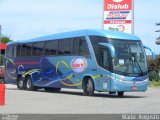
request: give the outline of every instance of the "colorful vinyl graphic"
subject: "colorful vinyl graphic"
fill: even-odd
[[[50,61],[52,61],[51,59],[43,58],[39,59],[39,63],[37,60],[35,67],[30,63],[33,63],[33,61],[25,62],[14,62],[14,61],[10,59],[6,61],[6,67],[9,68],[13,68],[13,71],[8,71],[8,69],[6,69],[7,73],[10,78],[15,80],[17,78],[15,77],[17,73],[22,73],[22,77],[24,77],[29,74],[30,75],[31,75],[33,81],[36,86],[40,86],[44,87],[47,86],[51,86],[54,84],[62,84],[65,86],[71,86],[73,87],[78,86],[82,84],[82,81],[74,81],[73,76],[73,74],[77,74],[82,72],[86,70],[87,64],[86,60],[83,58],[77,57],[79,58],[73,58],[70,63],[70,65],[65,61],[63,60],[56,62],[55,65]],[[33,69],[28,69],[28,67],[32,68]],[[16,70],[17,67],[17,72]]]

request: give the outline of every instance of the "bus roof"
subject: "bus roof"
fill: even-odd
[[[109,38],[129,40],[140,40],[139,38],[131,34],[119,32],[106,30],[89,29],[85,30],[82,30],[67,32],[55,34],[50,35],[46,36],[44,36],[40,37],[27,40],[21,40],[17,42],[12,42],[8,44],[21,43],[25,43],[32,42],[48,40],[60,39],[74,37],[78,37],[82,36],[91,35],[100,36]]]

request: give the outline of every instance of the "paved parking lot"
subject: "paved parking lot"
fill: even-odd
[[[117,95],[108,95],[108,93],[98,93],[93,97],[82,96],[82,91],[80,90],[68,89],[64,89],[59,93],[52,93],[46,92],[43,90],[38,91],[34,92],[30,91],[25,91],[19,90],[13,85],[5,85],[7,86],[6,93],[6,105],[2,107],[1,105],[0,108],[0,113],[12,113],[16,114],[23,113],[36,113],[40,114],[41,113],[48,114],[67,113],[65,114],[72,113],[79,113],[77,114],[86,113],[84,114],[91,113],[160,113],[160,87],[155,88],[151,88],[146,92],[129,92],[124,94],[126,95],[122,98],[117,97]]]

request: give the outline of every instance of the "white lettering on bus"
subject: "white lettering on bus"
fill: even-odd
[[[112,4],[108,4],[107,9],[128,9],[129,7],[129,5],[125,4],[124,5],[118,4],[119,5]]]

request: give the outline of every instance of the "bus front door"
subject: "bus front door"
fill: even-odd
[[[108,91],[112,90],[111,89],[111,76],[110,78],[111,74],[111,70],[112,66],[111,68],[112,63],[111,60],[110,53],[109,49],[105,47],[101,47],[100,50],[99,64],[103,69],[104,67],[105,71],[103,75],[104,76],[103,87],[102,85],[103,89],[103,90]]]

